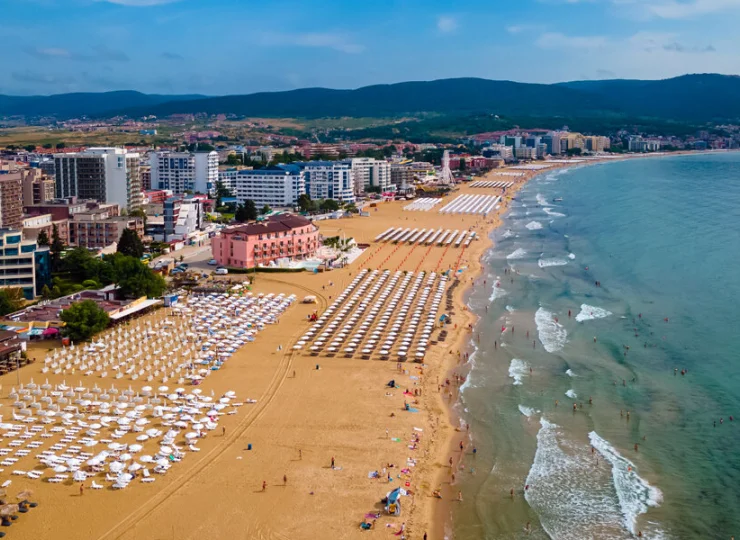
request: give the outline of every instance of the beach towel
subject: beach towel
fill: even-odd
[[[419,411],[418,409],[411,407],[410,406],[407,410],[410,412],[414,413],[418,413]]]
[[[394,442],[401,442],[401,439],[399,438],[392,438],[391,440]]]
[[[422,428],[415,427],[413,428],[415,431],[422,432],[423,432],[423,429]]]

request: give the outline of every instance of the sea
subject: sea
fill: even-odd
[[[459,372],[466,377],[457,407],[462,424],[458,437],[466,443],[453,492],[462,491],[464,502],[454,503],[448,537],[464,540],[481,539],[729,539],[740,534],[740,153],[726,152],[626,160],[551,171],[532,180],[515,197],[501,227],[492,233],[495,245],[484,257],[484,271],[468,297],[469,308],[481,317],[471,336],[468,362]]]

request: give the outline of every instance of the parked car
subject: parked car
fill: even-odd
[[[216,259],[210,259],[207,264],[212,266],[216,266],[218,263]]]
[[[215,274],[218,275],[227,275],[228,273],[228,269],[222,267],[218,267],[215,271]]]
[[[177,266],[184,269],[188,269],[190,264],[182,262]]]
[[[180,268],[175,268],[170,272],[170,276],[171,275],[179,274],[184,272],[184,270]]]

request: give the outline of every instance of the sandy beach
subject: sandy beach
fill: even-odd
[[[371,246],[347,268],[323,273],[257,274],[252,292],[317,297],[318,304],[293,304],[275,325],[269,325],[230,359],[223,369],[204,380],[202,390],[218,396],[231,389],[242,399],[256,399],[225,418],[200,443],[201,452],[187,453],[181,463],[149,485],[134,480],[125,490],[87,490],[81,496],[78,482],[58,484],[11,475],[11,466],[0,473],[0,480],[12,479],[9,493],[31,488],[39,507],[24,515],[10,528],[14,538],[112,539],[117,538],[196,538],[205,535],[221,538],[351,538],[399,533],[403,523],[405,538],[442,538],[449,507],[458,498],[451,476],[460,453],[460,434],[449,407],[458,397],[445,391],[444,381],[463,358],[474,320],[465,307],[465,295],[479,274],[481,257],[490,246],[489,232],[498,225],[510,199],[525,182],[543,171],[526,171],[526,177],[489,176],[485,179],[515,181],[506,192],[498,210],[486,216],[438,213],[438,207],[430,211],[404,211],[407,201],[380,203],[369,211],[371,216],[320,222],[323,236],[346,235]],[[395,360],[310,356],[306,350],[293,350],[293,345],[311,325],[307,318],[316,310],[320,315],[363,269],[420,272],[462,270],[452,294],[453,307],[446,341],[430,346],[422,365],[406,361],[399,372]],[[376,236],[391,227],[475,230],[478,237],[466,248],[373,242]],[[20,370],[20,381],[78,384],[111,384],[94,376],[41,374],[41,361]],[[403,500],[401,517],[385,516],[380,499],[397,486],[414,493]],[[1,377],[3,422],[10,421],[12,401],[7,396],[17,384],[16,372]],[[501,189],[472,188],[466,183],[445,199],[445,204],[460,194],[501,195]],[[363,532],[359,524],[374,512],[382,512],[373,529]],[[42,359],[48,345],[32,346],[29,355]],[[145,381],[118,381],[139,390]],[[418,414],[404,410],[405,401],[413,402]],[[414,435],[420,437],[415,449],[408,448]],[[167,318],[166,309],[148,317]],[[387,381],[395,380],[399,388],[387,389]],[[441,487],[441,500],[431,494]],[[368,478],[376,470],[380,478]]]

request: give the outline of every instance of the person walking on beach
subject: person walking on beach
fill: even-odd
[[[80,492],[80,496],[83,496],[84,494],[84,483],[81,483],[80,486],[79,490]]]
[[[463,498],[462,493],[461,491],[458,492],[457,501],[459,502],[463,502]]]
[[[284,486],[287,485],[287,476],[288,475],[284,474],[283,479],[283,484]]]
[[[262,485],[262,492],[265,492],[266,490],[267,485],[266,481],[263,480]]]
[[[302,450],[300,449],[298,449],[299,460],[302,460]]]
[[[331,460],[331,468],[334,469],[335,467],[335,459],[332,455]]]

